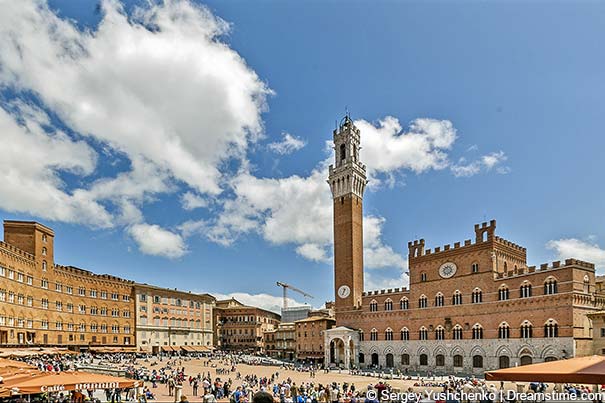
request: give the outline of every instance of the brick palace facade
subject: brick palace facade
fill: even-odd
[[[57,265],[54,261],[54,231],[40,223],[20,221],[4,221],[4,242],[0,242],[0,346],[36,346],[40,345],[67,346],[79,348],[95,346],[135,346],[135,321],[133,311],[133,282],[109,275],[100,275],[74,267]]]
[[[589,315],[603,309],[605,298],[595,287],[595,268],[593,264],[574,259],[534,267],[527,264],[526,249],[496,235],[496,220],[474,226],[474,239],[427,250],[424,239],[408,242],[409,287],[363,292],[363,254],[362,203],[366,180],[365,167],[359,160],[360,131],[347,116],[334,133],[335,164],[330,166],[328,182],[333,196],[334,222],[334,279],[336,326],[325,332],[325,365],[388,368],[423,372],[481,374],[485,370],[592,354],[592,324]]]

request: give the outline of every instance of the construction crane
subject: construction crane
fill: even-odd
[[[276,284],[281,287],[283,288],[283,309],[285,309],[288,307],[287,296],[287,290],[288,288],[303,295],[305,297],[309,298],[313,298],[313,296],[291,285],[281,282],[278,281]]]

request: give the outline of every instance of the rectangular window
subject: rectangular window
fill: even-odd
[[[48,289],[48,280],[46,279],[42,279],[41,282],[41,287],[45,289]]]
[[[17,281],[19,282],[23,282],[24,280],[24,274],[20,272],[18,272],[17,275]]]
[[[62,302],[60,301],[56,301],[56,310],[58,311],[62,311]]]
[[[6,277],[6,269],[4,267],[0,266],[0,276],[4,277],[5,275]]]
[[[73,287],[69,286],[66,286],[66,293],[72,295],[73,293]]]
[[[600,329],[601,333],[601,337],[605,337],[605,328],[602,328]]]
[[[27,276],[27,284],[29,285],[33,285],[33,277],[31,276]]]
[[[101,298],[103,299],[107,299],[107,292],[105,291],[101,291]]]
[[[58,292],[62,292],[62,284],[60,283],[56,283],[55,286],[55,291]]]
[[[97,290],[90,290],[90,297],[95,298],[97,297]]]
[[[86,294],[86,289],[82,287],[78,287],[78,295],[83,296],[87,295]]]
[[[48,299],[42,299],[41,301],[41,305],[43,309],[48,309],[49,302]]]
[[[14,279],[14,271],[9,269],[8,272],[8,278],[10,279]]]

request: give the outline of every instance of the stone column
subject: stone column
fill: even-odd
[[[350,369],[350,353],[351,355],[350,346],[350,337],[347,337],[344,341],[343,339],[345,358],[344,362],[345,368],[346,369]],[[345,341],[346,339],[346,343]]]

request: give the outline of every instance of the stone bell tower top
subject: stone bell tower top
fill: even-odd
[[[329,175],[328,182],[330,185],[333,197],[335,199],[351,193],[362,199],[367,182],[365,165],[359,161],[360,139],[360,131],[354,124],[348,115],[342,119],[338,128],[334,130],[333,136],[335,155],[335,164],[329,166]]]

